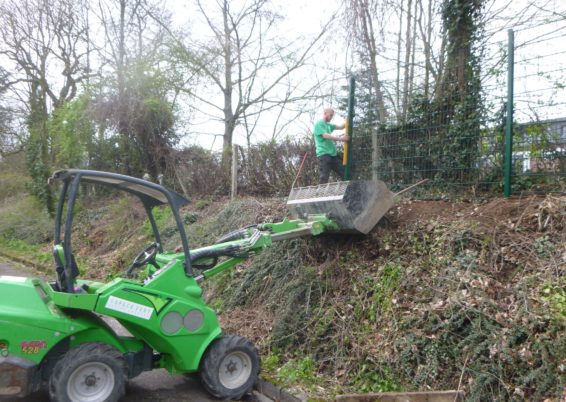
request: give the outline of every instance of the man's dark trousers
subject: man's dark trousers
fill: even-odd
[[[330,171],[334,171],[341,181],[342,179],[343,181],[345,172],[342,164],[342,160],[337,156],[323,155],[318,157],[319,161],[319,184],[323,184],[328,183],[329,179]]]

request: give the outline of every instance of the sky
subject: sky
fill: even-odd
[[[284,18],[279,22],[276,34],[285,39],[304,37],[304,42],[310,41],[320,33],[323,27],[340,9],[341,1],[333,0],[286,1],[282,0],[272,0],[271,7]],[[316,66],[306,66],[293,75],[295,82],[300,82],[309,87],[314,80],[313,75],[318,74],[317,78],[334,79],[333,86],[347,85],[347,78],[343,75],[345,60],[349,57],[344,49],[344,42],[341,28],[342,20],[335,19],[330,26],[331,33],[324,41],[324,49],[315,53]],[[205,113],[191,112],[188,130],[190,134],[183,138],[182,144],[198,144],[207,148],[221,149],[222,141],[220,137],[214,137],[213,134],[220,135],[223,131],[223,123],[210,116],[210,114],[219,114],[211,108],[203,108]],[[328,98],[313,102],[307,110],[300,114],[296,111],[283,112],[280,121],[293,119],[292,123],[280,134],[279,138],[286,136],[308,136],[314,122],[322,112],[323,108],[328,105],[332,106],[336,99]],[[197,40],[209,38],[211,32],[195,10],[192,1],[169,0],[167,5],[173,12],[173,25],[182,27],[189,19],[191,35]],[[279,110],[263,114],[254,131],[256,141],[271,139],[274,125]],[[241,126],[235,130],[234,143],[244,146],[246,142],[245,132]],[[215,89],[207,93],[208,99],[219,105],[223,103],[222,97]],[[344,116],[336,115],[336,122],[340,123],[344,120]],[[207,1],[203,4],[214,4],[214,1]],[[336,69],[343,71],[337,77]],[[271,95],[278,97],[276,89]],[[284,91],[287,87],[281,86],[280,91]]]
[[[515,73],[516,119],[520,122],[566,117],[566,92],[559,84],[564,81],[566,69],[566,54],[560,50],[566,37],[566,22],[562,14],[566,9],[559,0],[541,0],[533,3],[524,16],[519,14],[530,2],[526,0],[495,0],[489,4],[489,12],[496,16],[485,25],[485,31],[488,36],[486,50],[482,60],[483,74],[498,72],[485,82],[486,100],[496,108],[504,102],[507,86],[507,68],[504,57],[507,46],[507,28],[517,29],[515,35]],[[282,118],[294,118],[280,136],[308,136],[323,107],[336,105],[337,97],[347,95],[342,87],[348,85],[345,71],[356,63],[345,36],[343,17],[338,17],[331,23],[330,34],[325,41],[325,48],[316,54],[316,68],[306,68],[299,72],[298,80],[306,86],[313,82],[313,75],[322,76],[331,80],[325,87],[333,96],[311,102],[305,108],[303,113],[285,113]],[[301,35],[307,38],[317,35],[325,23],[336,13],[340,13],[343,2],[338,0],[328,0],[290,1],[274,0],[270,2],[284,18],[280,25],[279,33],[284,37]],[[190,115],[189,130],[192,134],[185,136],[182,143],[195,143],[215,149],[221,149],[221,139],[208,134],[222,134],[223,125],[204,113],[195,112]],[[383,45],[382,58],[379,62],[381,78],[386,81],[395,79],[394,63],[396,44],[388,40]],[[267,113],[260,119],[255,132],[255,141],[270,139],[276,113]],[[181,1],[170,1],[169,5],[175,12],[174,24],[185,23],[192,7],[191,0]],[[190,18],[192,23],[191,34],[197,37],[209,35],[208,30],[195,18]],[[389,21],[385,25],[386,35],[391,35],[397,29],[398,21],[394,15],[383,15]],[[236,129],[234,142],[241,145],[246,144],[242,127]],[[221,106],[223,98],[210,92],[209,96]],[[544,14],[544,18],[529,18],[534,11]],[[340,124],[344,117],[338,113],[335,121]],[[548,107],[549,102],[556,106]],[[514,20],[509,22],[511,16]]]
[[[515,69],[516,119],[520,122],[532,121],[535,117],[542,120],[566,116],[566,91],[563,85],[566,81],[566,52],[563,48],[566,37],[566,7],[561,0],[495,0],[489,3],[489,12],[497,15],[484,27],[489,39],[482,61],[483,74],[499,72],[484,82],[486,99],[496,107],[503,102],[507,85],[506,80],[506,67],[503,56],[507,45],[507,28],[514,28],[516,49],[515,56]],[[273,34],[281,37],[283,41],[302,36],[305,43],[316,36],[333,15],[338,15],[330,23],[329,34],[325,39],[323,45],[313,56],[313,63],[298,71],[294,78],[297,89],[306,88],[321,80],[326,81],[319,93],[331,95],[298,105],[294,111],[284,111],[280,121],[290,121],[278,136],[305,137],[311,134],[313,124],[325,106],[336,106],[338,97],[346,95],[347,69],[357,64],[345,34],[345,22],[342,15],[343,0],[271,0],[270,4],[283,18]],[[203,107],[198,111],[191,108],[195,101],[181,98],[179,114],[179,132],[182,138],[181,145],[198,144],[210,149],[220,149],[223,124],[216,117],[220,117],[214,109]],[[196,10],[193,0],[164,0],[165,7],[171,10],[175,27],[189,24],[192,38],[206,40],[210,33]],[[384,42],[379,65],[381,79],[387,81],[395,78],[396,43],[390,39],[398,24],[395,15],[382,15],[386,19],[385,30],[388,39]],[[276,111],[263,114],[255,130],[255,141],[271,139],[277,115]],[[211,102],[221,106],[223,101],[217,90],[211,88],[203,94]],[[242,127],[237,127],[234,142],[245,146],[246,140]],[[530,3],[534,4],[529,9],[529,13],[537,12],[545,17],[532,18],[530,14],[518,15],[518,11]],[[344,116],[337,113],[335,123],[342,124]],[[280,87],[272,96],[279,97],[286,88]],[[213,6],[215,0],[203,0],[203,4]],[[229,3],[234,6],[246,0],[233,0]],[[548,107],[549,102],[555,106]],[[508,23],[511,16],[514,20]]]

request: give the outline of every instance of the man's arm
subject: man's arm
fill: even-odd
[[[345,142],[349,140],[349,137],[346,135],[333,135],[332,131],[339,129],[343,129],[344,125],[338,126],[330,123],[331,128],[331,132],[323,132],[327,130],[325,123],[324,125],[322,121],[320,121],[315,124],[314,133],[315,136],[319,136],[326,139],[338,142],[340,141]]]
[[[341,135],[334,135],[326,133],[322,135],[323,138],[338,142],[346,142],[349,140],[349,136],[347,134]]]

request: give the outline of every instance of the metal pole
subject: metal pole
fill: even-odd
[[[347,163],[345,169],[345,180],[350,180],[350,174],[352,158],[351,157],[352,152],[353,128],[354,124],[353,124],[355,100],[355,80],[354,76],[351,76],[349,82],[348,108],[347,113],[347,133],[346,133],[349,137],[348,145],[346,150],[347,154]]]
[[[508,198],[511,194],[512,159],[513,145],[513,112],[514,88],[513,84],[514,80],[514,31],[510,28],[508,31],[508,58],[507,93],[506,114],[505,137],[505,149],[504,172],[504,196]]]
[[[237,178],[238,160],[237,155],[238,149],[238,145],[234,144],[232,146],[232,155],[231,178],[231,199],[235,198],[237,194]]]

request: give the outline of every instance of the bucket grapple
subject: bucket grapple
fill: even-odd
[[[330,183],[316,186],[293,188],[286,203],[293,217],[299,219],[308,219],[309,215],[325,214],[339,226],[337,232],[367,234],[387,212],[392,206],[394,202],[394,195],[381,180],[371,181],[354,180]]]

